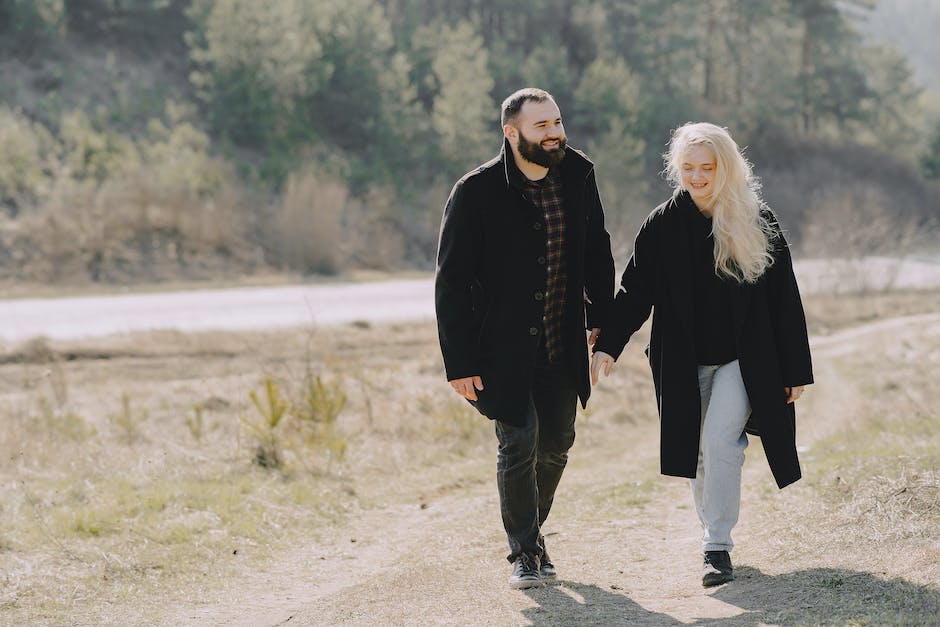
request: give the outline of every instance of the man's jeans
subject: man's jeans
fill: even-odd
[[[497,464],[497,479],[503,523],[508,537],[510,552],[508,558],[511,563],[522,553],[541,555],[544,550],[544,541],[539,531],[549,513],[557,486],[567,462],[567,453],[574,441],[577,394],[573,378],[563,367],[562,363],[550,364],[543,347],[539,348],[524,427],[517,427],[498,420],[494,421],[499,444]]]
[[[738,520],[740,506],[741,472],[748,440],[743,430],[751,411],[749,401],[740,370],[739,361],[735,361],[719,366],[699,366],[698,371],[701,400],[702,426],[700,448],[696,478],[691,480],[694,503],[704,531],[703,551],[730,551],[733,546],[731,531]]]

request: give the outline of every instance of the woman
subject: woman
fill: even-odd
[[[796,449],[794,403],[813,379],[805,319],[786,241],[772,212],[764,204],[750,166],[726,130],[709,123],[688,123],[675,131],[665,158],[667,176],[674,189],[673,196],[650,214],[638,233],[611,316],[596,343],[591,365],[592,383],[607,373],[632,335],[653,312],[651,339],[647,351],[652,370],[661,421],[661,473],[690,478],[694,503],[704,531],[705,587],[733,581],[731,532],[739,514],[741,470],[748,441],[743,429],[759,432],[772,473],[780,489],[801,477]]]

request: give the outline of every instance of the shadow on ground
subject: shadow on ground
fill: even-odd
[[[648,611],[621,592],[603,589],[598,586],[567,581],[563,581],[556,585],[526,590],[526,594],[539,606],[523,610],[522,614],[537,627],[583,625],[679,625],[683,624],[667,614]]]
[[[754,568],[743,566],[736,569],[736,581],[701,593],[742,609],[741,613],[733,617],[703,618],[684,623],[666,613],[650,611],[628,597],[626,593],[574,582],[561,582],[556,586],[533,589],[524,592],[539,606],[523,610],[523,615],[534,625],[541,627],[560,625],[680,625],[750,627],[761,625],[851,624],[856,625],[940,625],[940,589],[916,584],[900,579],[882,579],[870,573],[830,568],[809,569],[780,575],[767,575]]]
[[[842,569],[818,568],[777,575],[767,575],[757,569],[744,566],[736,569],[736,581],[719,588],[711,595],[725,602],[739,607],[745,612],[732,618],[698,621],[696,625],[716,625],[747,626],[769,624],[935,625],[940,624],[940,589],[916,584],[900,579],[882,579],[870,573]]]

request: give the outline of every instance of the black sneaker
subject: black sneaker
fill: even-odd
[[[557,572],[547,552],[544,548],[540,559],[540,567],[539,572],[542,579],[544,580],[548,579],[553,580],[557,578]]]
[[[537,556],[530,554],[522,554],[514,561],[514,569],[512,574],[509,579],[510,586],[515,589],[526,589],[541,586],[540,567],[540,561]]]
[[[704,573],[702,581],[702,585],[706,587],[714,586],[726,583],[734,580],[732,563],[728,551],[706,551],[704,555]]]

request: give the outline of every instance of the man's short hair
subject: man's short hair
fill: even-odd
[[[501,125],[504,126],[512,121],[518,114],[525,102],[532,101],[539,103],[549,100],[555,102],[553,96],[548,92],[538,88],[529,87],[518,90],[509,96],[503,101],[501,109]]]

